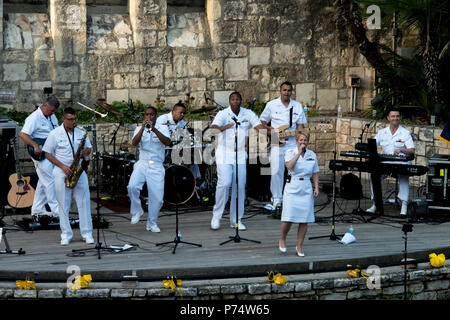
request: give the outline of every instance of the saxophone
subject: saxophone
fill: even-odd
[[[72,174],[69,176],[65,178],[65,186],[68,188],[73,189],[76,185],[83,171],[87,171],[89,163],[89,161],[84,159],[82,160],[81,164],[79,164],[81,153],[81,152],[84,147],[88,132],[85,130],[80,128],[80,130],[84,131],[85,132],[83,137],[80,143],[72,163],[70,167]]]

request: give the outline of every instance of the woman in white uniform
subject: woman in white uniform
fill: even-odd
[[[286,183],[283,196],[283,206],[281,220],[281,235],[279,243],[279,248],[282,253],[287,252],[286,243],[286,237],[291,227],[292,223],[298,223],[297,242],[296,252],[298,256],[303,257],[303,244],[307,229],[307,224],[315,221],[314,214],[314,197],[317,197],[319,192],[319,179],[318,175],[319,169],[316,154],[307,148],[308,144],[308,137],[304,134],[299,134],[296,139],[296,147],[287,150],[285,156],[285,165],[288,170],[291,179]],[[314,184],[314,190],[311,182],[311,176]]]

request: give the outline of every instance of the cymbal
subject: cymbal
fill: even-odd
[[[193,114],[197,113],[201,113],[211,111],[216,109],[216,107],[214,106],[202,106],[201,108],[192,110],[189,112]]]
[[[103,108],[104,109],[108,111],[117,115],[123,116],[123,113],[113,106],[109,104],[106,103],[105,99],[97,99],[97,104]]]

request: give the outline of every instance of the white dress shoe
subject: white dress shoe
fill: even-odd
[[[243,231],[247,229],[246,227],[243,223],[239,222],[238,225],[238,230],[239,230]],[[236,228],[235,224],[230,224],[230,227],[234,229]]]
[[[149,231],[156,233],[160,233],[160,230],[158,226],[156,225],[152,225],[154,226],[146,226],[146,230]]]
[[[220,219],[213,216],[211,222],[211,229],[216,230],[220,228]]]
[[[375,213],[377,209],[374,203],[370,208],[366,210],[366,212],[373,213]]]
[[[131,222],[131,224],[135,224],[139,222],[140,218],[143,214],[143,212],[140,213],[132,215]]]
[[[282,253],[286,253],[287,252],[287,248],[285,247],[286,248],[281,247],[281,245],[279,241],[279,249]]]
[[[60,242],[62,246],[66,246],[69,245],[70,241],[71,240],[65,239],[61,239],[61,242]]]
[[[297,256],[302,257],[304,257],[306,255],[302,252],[298,252],[297,248],[296,246],[296,250]]]
[[[93,244],[95,243],[94,239],[90,234],[88,237],[87,235],[84,239],[87,245],[88,244]]]

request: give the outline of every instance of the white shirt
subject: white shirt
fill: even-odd
[[[256,114],[251,110],[241,107],[238,117],[235,115],[230,107],[218,112],[211,125],[216,125],[221,127],[231,123],[235,125],[234,126],[219,133],[217,147],[215,152],[216,164],[235,164],[236,160],[235,149],[235,142],[236,124],[232,118],[235,116],[240,124],[238,132],[238,164],[246,164],[247,154],[245,148],[246,139],[248,135],[248,131],[250,127],[255,127],[261,124],[261,123]]]
[[[57,159],[65,165],[69,167],[72,163],[74,158],[74,154],[76,153],[78,148],[85,133],[84,131],[77,127],[76,126],[72,134],[66,131],[63,124],[62,124],[50,133],[44,145],[42,150],[47,153],[54,155]],[[92,146],[89,139],[89,136],[87,136],[85,141],[84,148],[91,148]]]
[[[306,149],[304,157],[300,156],[293,168],[288,171],[291,176],[299,176],[307,178],[311,177],[313,173],[319,172],[319,168],[316,154],[312,150]],[[299,152],[297,146],[295,148],[291,148],[286,151],[285,156],[285,162],[292,160],[297,154]]]
[[[50,132],[58,126],[58,121],[55,115],[53,113],[50,117],[45,117],[40,107],[33,112],[26,118],[25,123],[21,131],[26,134],[33,138],[47,139]]]
[[[297,124],[306,124],[307,120],[305,114],[303,110],[303,106],[298,102],[290,98],[289,106],[287,107],[283,104],[280,97],[270,101],[266,104],[265,108],[260,117],[261,121],[271,122],[271,127],[277,128],[283,125],[290,125],[290,109],[293,108],[292,117],[292,126],[286,130],[296,130]],[[295,135],[289,137],[285,146],[290,148],[296,145],[295,139]]]
[[[142,134],[141,140],[138,146],[139,148],[139,160],[150,160],[162,163],[165,157],[165,146],[153,131],[148,132],[145,128]],[[169,138],[170,137],[169,130],[167,125],[161,125],[159,119],[164,116],[160,116],[156,121],[155,128],[159,131],[165,136]],[[138,126],[134,132],[133,139],[137,134],[142,126]]]
[[[375,137],[377,145],[382,147],[383,153],[388,154],[394,154],[395,149],[404,149],[415,148],[412,137],[409,131],[400,125],[394,134],[392,134],[389,126],[380,130]],[[400,153],[401,156],[406,154]]]
[[[178,141],[179,137],[177,135],[177,130],[181,130],[185,128],[186,127],[186,123],[183,119],[179,120],[176,124],[173,118],[172,112],[166,114],[164,114],[157,118],[157,124],[167,126],[169,131],[169,136],[168,136],[171,140]],[[170,125],[166,124],[170,123]]]

